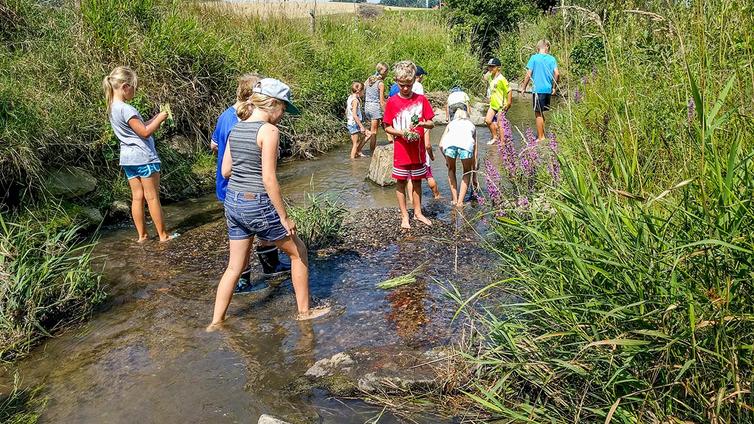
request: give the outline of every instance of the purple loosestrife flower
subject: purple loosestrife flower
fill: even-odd
[[[551,159],[548,165],[548,169],[553,180],[553,181],[558,182],[560,179],[560,165],[557,156],[558,146],[555,134],[553,133],[548,133],[549,143],[549,147],[551,151],[550,155]]]
[[[483,206],[486,204],[486,200],[485,197],[480,194],[477,194],[476,196],[478,204],[481,206]]]
[[[507,118],[506,114],[501,111],[498,116],[498,121],[500,129],[500,133],[502,134],[502,140],[506,142],[506,143],[512,141],[513,139],[512,131],[511,127],[510,122]]]
[[[693,121],[696,113],[696,105],[694,100],[693,98],[688,100],[687,107],[687,121],[690,125]]]
[[[531,128],[529,127],[526,131],[525,138],[526,136],[526,145],[524,151],[521,152],[521,165],[526,174],[531,175],[535,174],[538,160],[539,160],[539,154],[538,150],[539,148],[538,141]]]
[[[491,161],[487,160],[485,162],[486,180],[487,192],[490,197],[490,200],[495,204],[499,203],[502,198],[500,190],[501,177],[499,172],[497,168],[493,165]]]
[[[501,218],[506,216],[507,214],[505,210],[501,209],[500,209],[496,211],[495,216],[497,218]]]
[[[574,90],[573,99],[575,103],[579,103],[582,101],[583,97],[583,96],[578,88],[578,87]]]
[[[515,146],[513,140],[511,140],[506,142],[502,149],[500,153],[501,159],[503,166],[506,171],[509,178],[513,178],[516,174],[517,170],[517,166]]]
[[[528,209],[529,205],[530,205],[528,197],[524,196],[522,196],[517,200],[517,204],[518,208],[524,209]]]

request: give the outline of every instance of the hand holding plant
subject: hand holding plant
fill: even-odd
[[[171,108],[169,103],[165,103],[160,105],[160,112],[162,113],[166,113],[167,116],[166,121],[168,125],[172,127],[176,125],[175,124],[172,113]]]

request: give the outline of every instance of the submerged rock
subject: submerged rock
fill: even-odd
[[[79,197],[94,191],[96,187],[97,180],[83,169],[75,167],[66,167],[54,171],[50,174],[46,182],[46,189],[53,195],[62,197],[68,199]]]
[[[291,424],[286,421],[281,420],[272,416],[266,414],[262,414],[258,420],[258,424]]]

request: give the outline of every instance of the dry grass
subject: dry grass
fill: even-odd
[[[206,7],[228,11],[246,15],[252,15],[265,18],[272,17],[301,18],[309,17],[312,12],[317,16],[330,15],[359,14],[359,4],[355,3],[325,2],[295,1],[251,1],[240,3],[212,2],[205,3]],[[391,11],[399,10],[404,11],[414,10],[425,11],[430,9],[414,8],[388,7],[369,4],[370,8],[377,8],[382,10]]]

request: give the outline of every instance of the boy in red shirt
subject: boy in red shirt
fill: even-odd
[[[412,180],[414,218],[431,227],[431,221],[424,216],[421,209],[421,180],[426,178],[427,171],[426,160],[426,153],[432,146],[426,145],[424,135],[425,129],[431,129],[434,125],[433,121],[434,113],[430,104],[424,96],[412,92],[412,88],[416,78],[416,67],[411,61],[401,61],[394,68],[395,78],[400,90],[398,94],[389,98],[385,108],[383,121],[386,126],[385,132],[394,136],[394,163],[392,176],[397,180],[397,188],[396,192],[402,220],[401,227],[407,229],[411,229],[406,202],[406,188],[408,180]]]

